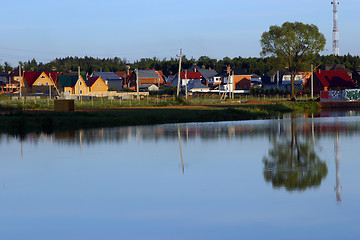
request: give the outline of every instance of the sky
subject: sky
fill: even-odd
[[[129,1],[117,0],[64,0],[60,1],[38,0],[18,0],[16,1],[3,1],[1,5],[0,24],[0,64],[4,65],[5,60],[14,66],[20,61],[26,61],[34,58],[39,62],[47,63],[55,59],[69,56],[105,58],[111,58],[115,57],[124,58],[130,63],[143,58],[176,58],[181,47],[186,58],[205,56],[218,59],[239,57],[259,57],[261,49],[259,41],[263,32],[268,31],[271,25],[280,25],[287,21],[293,22],[298,21],[308,24],[315,24],[328,40],[325,49],[321,54],[327,55],[332,53],[332,38],[333,20],[331,0],[224,0],[184,0],[180,1],[160,0],[133,0]],[[360,0],[344,0],[339,2],[340,54],[360,55]]]

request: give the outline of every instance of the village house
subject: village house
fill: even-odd
[[[139,87],[139,91],[146,92],[155,91],[159,91],[159,87],[156,85],[152,83],[148,84],[143,84],[140,86]]]
[[[191,92],[209,92],[210,89],[211,88],[203,84],[202,83],[199,79],[196,79],[194,80],[190,82],[189,81],[188,87],[188,91]]]
[[[267,75],[266,74],[263,78],[262,84],[262,87],[267,90],[275,89],[279,89],[281,91],[291,91],[291,73],[287,71],[281,70],[282,71],[277,71],[277,73],[271,77]],[[294,80],[294,86],[295,90],[302,90],[304,84],[307,78],[311,73],[303,72],[298,72],[300,73],[296,73]]]
[[[138,70],[139,87],[140,86],[143,84],[154,84],[158,86],[163,85],[164,83],[164,79],[161,75],[162,72],[151,69],[152,70]],[[137,80],[136,71],[132,71],[130,74],[130,75],[127,80],[127,87],[131,89],[136,90]]]
[[[204,79],[201,73],[199,72],[181,72],[180,75],[180,86],[183,87],[184,87],[189,84],[189,83],[194,81],[197,80],[201,82],[204,80]],[[171,85],[177,87],[178,83],[178,75],[177,73],[171,81]]]
[[[110,88],[118,90],[122,90],[123,88],[124,81],[119,76],[119,75],[113,72],[96,72],[92,73],[91,77],[101,77],[101,79],[105,82],[109,89]]]
[[[200,68],[198,65],[194,64],[189,68],[185,71],[189,73],[192,72],[199,72],[201,75],[202,83],[207,86],[211,86],[220,84],[221,83],[221,79],[217,78],[216,77],[218,73],[213,69],[209,68],[209,69],[204,68]]]
[[[356,84],[354,82],[348,74],[346,70],[320,70],[320,69],[315,72],[314,76],[314,80],[313,84],[314,88],[314,93],[319,95],[320,91],[339,90],[350,89],[355,88]],[[305,88],[310,89],[311,87],[311,83],[310,78],[305,84]]]
[[[108,87],[104,80],[101,77],[95,76],[87,79],[87,81],[89,88],[89,92],[92,93],[99,93],[106,92],[108,91]]]
[[[46,72],[42,71],[44,72],[24,72],[24,80],[22,86],[22,93],[26,93],[47,94],[51,93],[52,95],[57,94],[58,94],[58,92],[55,86],[56,86],[57,78],[59,74],[55,72]]]
[[[89,93],[90,89],[86,79],[86,75],[59,75],[58,78],[57,86],[60,92],[61,92],[67,95],[86,95]]]
[[[252,74],[247,73],[237,67],[232,68],[228,67],[226,72],[222,77],[222,82],[223,88],[222,90],[228,91],[232,91],[247,92],[250,90],[251,86],[251,78]]]

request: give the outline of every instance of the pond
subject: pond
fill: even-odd
[[[85,130],[52,134],[32,134],[23,139],[7,135],[0,135],[0,145],[2,156],[0,160],[0,239],[22,240],[139,239],[350,239],[360,239],[360,159],[358,155],[360,139],[360,118],[351,112],[341,113],[328,112],[319,117],[307,116],[285,116],[281,119],[268,120],[212,123],[195,123]]]

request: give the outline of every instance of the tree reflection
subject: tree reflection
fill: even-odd
[[[326,163],[319,158],[316,153],[313,145],[310,139],[299,139],[296,129],[296,122],[292,117],[291,122],[291,139],[289,139],[285,136],[279,141],[276,136],[272,140],[273,147],[269,151],[269,155],[263,158],[264,168],[264,177],[267,182],[271,182],[274,188],[284,187],[289,191],[296,191],[305,190],[308,188],[319,186],[321,183],[322,179],[326,177],[328,171]]]

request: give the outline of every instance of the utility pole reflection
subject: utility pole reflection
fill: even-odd
[[[341,193],[340,176],[340,151],[339,136],[339,132],[337,132],[337,135],[335,140],[334,149],[335,156],[336,172],[336,185],[335,189],[336,193],[336,199],[339,204],[342,200],[341,197]]]
[[[178,132],[179,144],[181,157],[182,171],[184,174],[184,165],[183,156],[182,149],[181,138],[180,129],[180,125],[178,125]]]

